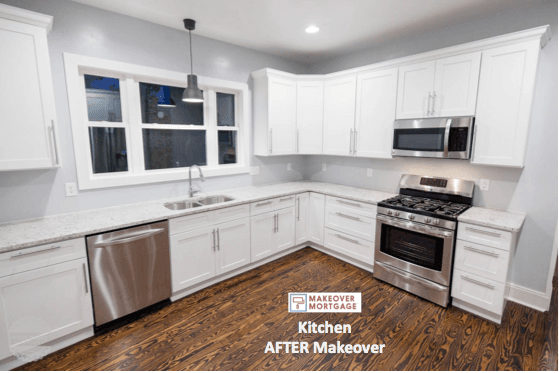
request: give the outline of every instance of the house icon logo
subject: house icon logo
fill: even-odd
[[[307,310],[307,294],[302,293],[289,293],[289,312],[306,312]]]

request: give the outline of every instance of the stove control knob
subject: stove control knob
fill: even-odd
[[[428,223],[432,222],[431,221],[431,218],[427,218],[429,217],[425,218],[425,222]]]
[[[434,225],[439,225],[440,224],[440,220],[438,219],[434,219],[433,222]]]
[[[409,220],[414,220],[415,219],[415,215],[411,214],[408,215]]]
[[[394,216],[398,217],[400,214],[397,210],[395,213],[394,211]]]
[[[388,215],[392,215],[392,210],[388,210],[387,213]]]

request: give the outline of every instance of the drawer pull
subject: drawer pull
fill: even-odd
[[[467,276],[461,275],[462,278],[473,283],[475,283],[488,288],[492,289],[496,288],[493,285],[476,280],[471,278]]]
[[[336,214],[342,217],[358,221],[362,221],[361,220],[359,217],[355,217],[351,216],[338,212],[336,212]]]
[[[290,200],[294,198],[292,195],[291,197],[282,198],[281,197],[280,202],[287,200]]]
[[[472,251],[495,257],[498,258],[499,256],[500,255],[494,252],[490,252],[479,249],[469,246],[464,246],[464,248],[469,250]]]
[[[360,242],[360,241],[348,238],[344,236],[337,234],[336,235],[337,237],[344,240],[357,244],[361,243]]]
[[[21,251],[15,254],[13,254],[12,253],[11,258],[23,256],[41,252],[53,250],[62,248],[60,247],[62,246],[51,246],[53,247],[38,249],[40,250],[28,251]]]
[[[470,227],[466,227],[466,229],[471,231],[474,232],[488,235],[496,237],[500,237],[502,235],[499,233],[497,233],[474,228]]]
[[[265,202],[257,203],[256,206],[267,205],[265,204],[270,204],[274,201],[267,201]]]
[[[358,203],[354,203],[339,199],[336,200],[340,203],[349,205],[357,207],[362,207],[362,205]]]

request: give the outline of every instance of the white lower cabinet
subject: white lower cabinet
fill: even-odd
[[[310,193],[309,204],[309,239],[310,241],[320,245],[324,245],[324,228],[325,208],[325,204],[326,196],[322,194],[316,193]]]
[[[217,262],[217,266],[216,270],[218,275],[241,267],[250,263],[250,219],[246,218],[218,225],[216,230]]]
[[[296,236],[295,240],[297,245],[304,243],[310,240],[309,235],[309,207],[310,193],[301,193],[296,196]]]
[[[267,257],[278,252],[289,248],[295,246],[295,207],[291,207],[251,217],[251,261],[254,262]]]
[[[368,264],[373,265],[374,263],[374,243],[370,241],[356,238],[350,235],[345,234],[331,229],[325,228],[325,233],[324,246],[335,251]]]
[[[0,278],[0,360],[19,353],[32,354],[35,346],[47,343],[93,325],[93,314],[88,271],[87,258],[78,259],[15,274]]]

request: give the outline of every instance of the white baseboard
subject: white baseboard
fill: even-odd
[[[512,283],[508,283],[507,285],[506,298],[510,301],[532,308],[541,312],[545,312],[549,310],[551,299],[551,297],[546,295],[546,293],[532,290]]]

